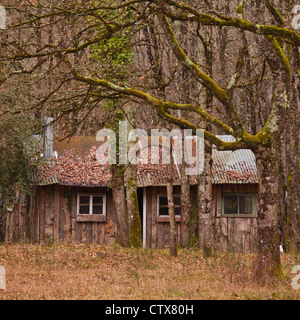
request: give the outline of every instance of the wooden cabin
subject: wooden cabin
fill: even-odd
[[[74,137],[70,141],[54,142],[54,157],[43,165],[35,178],[36,183],[33,189],[33,193],[26,205],[18,205],[13,212],[7,212],[5,217],[6,225],[6,241],[28,240],[33,243],[39,243],[51,241],[67,241],[75,243],[95,243],[103,245],[111,245],[115,242],[116,226],[111,190],[109,186],[110,174],[108,166],[99,164],[95,154],[97,147],[96,137]],[[220,151],[213,149],[212,153],[213,163],[213,207],[215,238],[216,249],[227,251],[255,251],[257,238],[256,204],[258,187],[254,154],[250,150]],[[143,248],[160,248],[168,246],[169,238],[169,223],[166,192],[167,176],[166,166],[158,165],[138,165],[137,187],[142,225]],[[179,171],[174,169],[174,197],[178,243],[180,240],[180,182]],[[195,211],[196,197],[196,179],[190,179],[191,198],[192,206]],[[230,136],[221,136],[225,139],[230,139]],[[9,232],[10,227],[14,232]]]

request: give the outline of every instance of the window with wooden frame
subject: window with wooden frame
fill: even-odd
[[[254,216],[255,214],[255,194],[253,193],[227,193],[229,194],[224,194],[222,200],[222,215],[227,216],[239,216],[237,217],[246,216],[244,217],[250,216]]]
[[[165,218],[169,219],[169,212],[168,203],[168,199],[166,195],[158,195],[157,198],[157,206],[158,218]],[[180,220],[181,214],[181,204],[180,195],[176,194],[173,196],[174,202],[174,204],[175,218]]]
[[[104,194],[86,194],[82,193],[77,195],[77,221],[105,221],[106,219],[106,195]]]

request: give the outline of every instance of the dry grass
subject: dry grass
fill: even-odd
[[[125,249],[117,247],[102,247],[95,245],[52,244],[46,245],[39,245],[17,244],[15,245],[0,245],[0,264],[6,268],[7,290],[0,290],[0,300],[9,299],[108,299],[156,299],[160,300],[171,299],[300,299],[300,290],[292,289],[291,280],[295,275],[291,273],[293,265],[300,264],[300,256],[286,255],[282,256],[283,267],[290,280],[278,282],[274,285],[262,287],[254,284],[251,280],[251,263],[253,255],[241,255],[230,253],[219,253],[213,258],[204,258],[201,251],[196,249],[184,250],[179,250],[179,257],[171,258],[168,250],[159,250]]]

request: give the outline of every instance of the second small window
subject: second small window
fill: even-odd
[[[167,196],[163,195],[158,195],[158,216],[169,216],[168,200]],[[181,214],[181,210],[180,195],[175,195],[173,196],[174,202],[174,206],[175,216],[180,216]]]

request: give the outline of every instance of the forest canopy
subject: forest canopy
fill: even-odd
[[[1,32],[0,73],[0,82],[3,89],[0,116],[12,112],[21,112],[33,118],[40,116],[54,116],[57,126],[57,131],[62,136],[78,134],[94,134],[97,129],[108,124],[113,128],[121,118],[126,118],[132,126],[140,126],[148,130],[152,127],[173,127],[192,130],[203,129],[209,151],[213,144],[220,150],[251,149],[255,154],[259,180],[258,210],[259,256],[255,265],[258,277],[265,273],[282,276],[279,245],[283,241],[286,246],[299,247],[299,197],[297,193],[299,182],[298,142],[299,114],[299,54],[300,36],[298,30],[293,27],[296,1],[245,1],[203,1],[199,2],[175,0],[81,1],[37,1],[3,1],[9,17],[6,30]],[[235,139],[225,142],[217,136],[221,134],[231,135]],[[119,180],[114,191],[124,198],[124,191],[117,188]],[[208,187],[212,183],[208,173],[204,178]],[[203,212],[211,212],[209,206],[203,205]],[[126,235],[127,222],[121,224]],[[129,240],[125,239],[124,243],[128,246]],[[291,233],[293,240],[287,240]],[[128,213],[124,209],[123,218]]]

